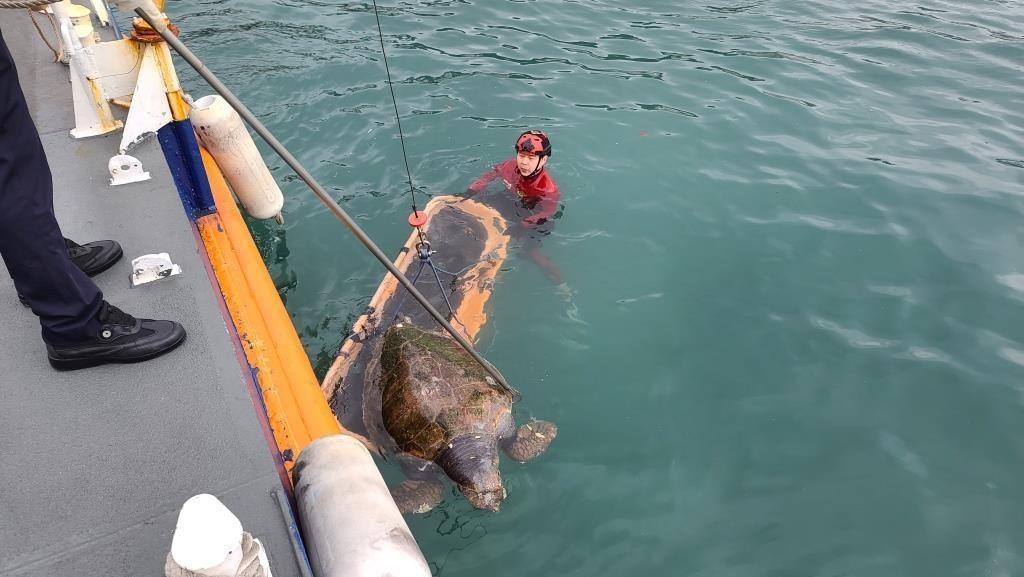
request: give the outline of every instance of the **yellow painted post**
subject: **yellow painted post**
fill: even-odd
[[[179,83],[172,61],[169,47],[164,41],[151,45],[150,49],[153,50],[163,78],[169,106],[174,121],[180,121],[188,118],[189,110],[189,105],[184,99],[184,95]]]

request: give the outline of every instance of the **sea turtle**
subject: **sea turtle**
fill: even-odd
[[[377,359],[368,369],[364,399],[364,422],[372,440],[398,454],[408,479],[391,491],[402,512],[426,512],[440,503],[442,490],[436,471],[438,465],[475,508],[497,511],[506,494],[498,466],[500,446],[513,460],[524,462],[542,454],[557,434],[557,426],[547,421],[533,421],[516,429],[511,410],[513,394],[500,385],[448,334],[427,331],[409,323],[396,323],[385,332]]]

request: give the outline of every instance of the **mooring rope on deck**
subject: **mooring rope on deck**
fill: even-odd
[[[40,7],[61,1],[62,0],[0,0],[0,8],[21,9],[30,9]]]

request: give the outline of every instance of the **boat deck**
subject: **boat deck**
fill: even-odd
[[[65,236],[80,242],[111,238],[121,242],[126,258],[94,279],[111,303],[138,317],[177,319],[189,333],[181,348],[163,357],[135,365],[111,365],[64,373],[49,368],[36,317],[19,303],[6,269],[0,271],[0,368],[0,399],[0,576],[123,576],[162,575],[179,509],[185,500],[198,493],[216,494],[241,520],[244,528],[265,544],[274,577],[301,575],[290,536],[293,525],[279,504],[282,478],[274,458],[274,442],[261,417],[260,401],[193,230],[181,204],[158,142],[153,137],[132,152],[152,176],[150,181],[113,187],[108,184],[107,160],[116,153],[121,132],[93,139],[73,140],[68,132],[75,122],[66,65],[55,64],[24,10],[0,10],[0,27],[17,64],[21,81],[53,171],[55,210]],[[168,252],[183,274],[130,289],[130,260],[146,253]]]

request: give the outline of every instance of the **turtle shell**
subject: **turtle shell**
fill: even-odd
[[[466,435],[485,437],[505,436],[512,432],[511,395],[495,385],[493,380],[457,342],[446,334],[426,331],[410,324],[397,324],[388,329],[384,337],[380,358],[380,368],[377,380],[381,396],[381,415],[384,428],[393,440],[398,450],[432,462],[453,439]]]

